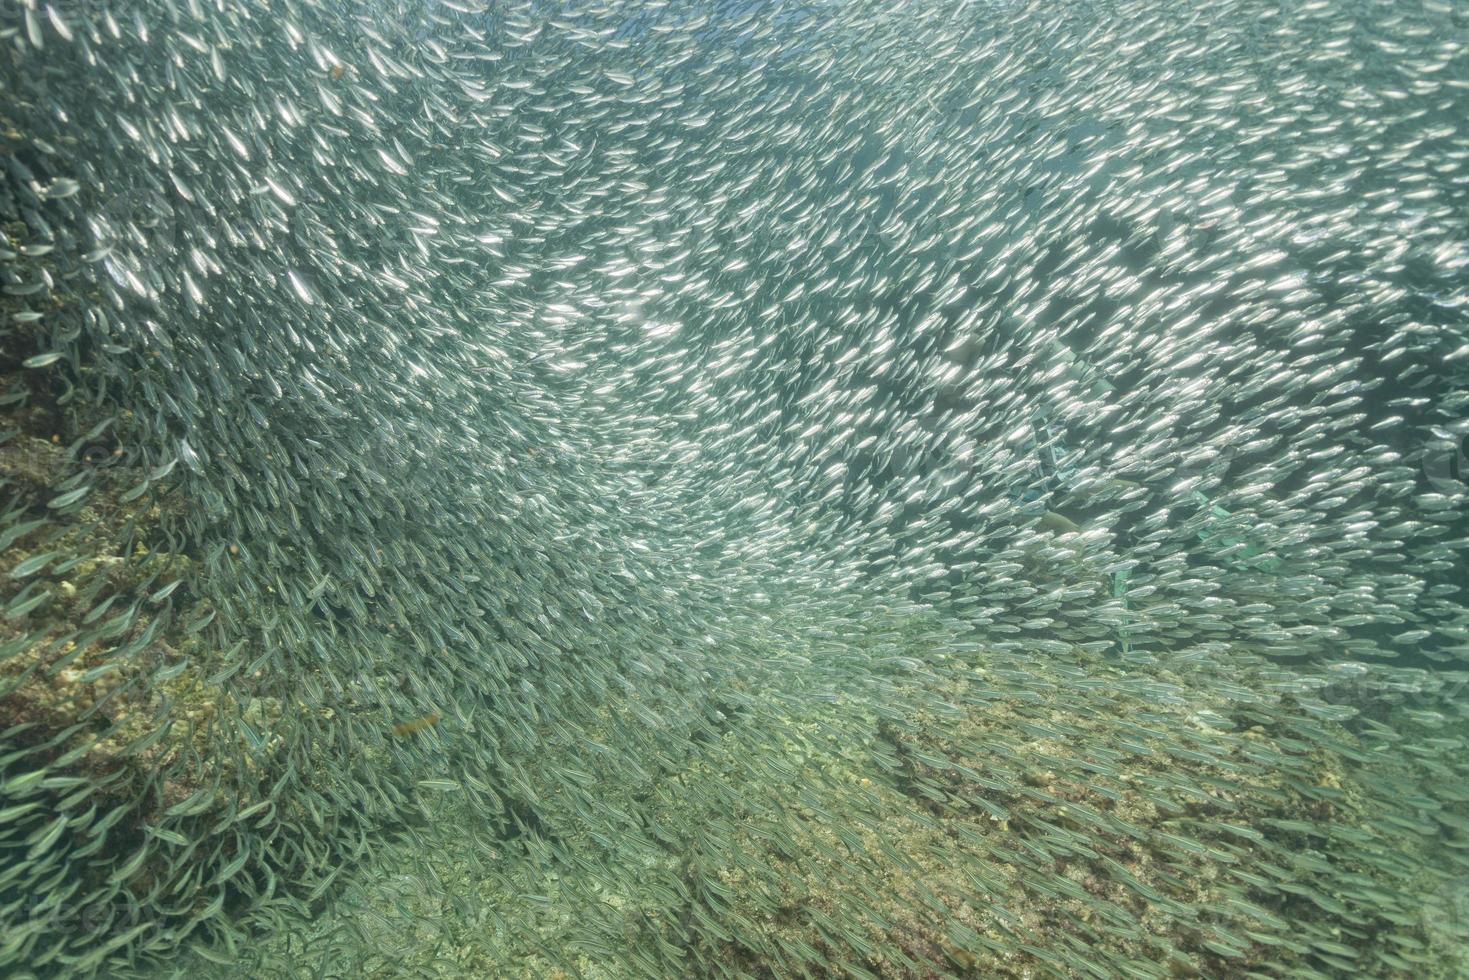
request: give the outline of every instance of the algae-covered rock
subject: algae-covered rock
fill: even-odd
[[[383,849],[333,914],[300,934],[323,964],[359,948],[366,976],[588,976],[830,977],[1309,976],[1453,977],[1461,970],[1465,924],[1453,915],[1460,878],[1434,854],[1468,845],[1463,793],[1444,794],[1441,779],[1463,786],[1464,772],[1432,757],[1432,733],[1403,725],[1397,753],[1383,752],[1384,730],[1339,704],[1281,690],[1264,661],[1225,680],[1168,663],[1122,665],[1081,651],[1040,664],[948,640],[916,620],[894,628],[907,659],[931,668],[845,691],[729,690],[764,726],[731,717],[691,755],[648,760],[648,781],[629,784],[588,745],[547,745],[546,771],[570,776],[529,786],[539,820],[509,840],[479,830],[487,816],[464,805],[452,785],[426,781],[419,798],[427,821],[400,844]],[[600,745],[626,734],[614,706],[586,735]],[[1093,682],[1085,701],[1063,705],[1053,698],[1058,686],[1083,675]],[[263,962],[280,966],[286,947],[278,940]]]

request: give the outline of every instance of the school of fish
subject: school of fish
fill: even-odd
[[[7,977],[1457,977],[1469,972],[1469,11],[1459,0],[1118,0],[0,0],[0,973]]]

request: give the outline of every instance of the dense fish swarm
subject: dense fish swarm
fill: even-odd
[[[924,0],[544,2],[288,0],[0,0],[0,945],[5,977],[1033,977],[1464,977],[1469,926],[1469,10],[1454,0],[1143,2]]]

